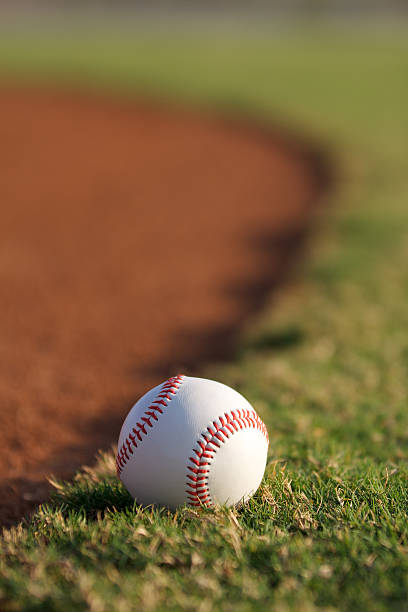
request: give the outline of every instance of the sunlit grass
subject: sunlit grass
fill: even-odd
[[[291,470],[282,462],[271,462],[265,481],[253,500],[242,510],[209,510],[183,509],[174,514],[164,509],[140,508],[134,503],[114,475],[113,456],[103,457],[96,472],[83,473],[71,484],[57,484],[57,493],[52,503],[39,509],[29,525],[6,531],[2,543],[1,590],[5,609],[59,609],[120,609],[130,605],[131,609],[221,607],[232,610],[283,603],[302,608],[307,601],[322,606],[340,605],[344,609],[376,605],[387,599],[400,606],[404,604],[408,583],[408,540],[406,484],[408,468],[390,468],[365,460],[351,464],[343,454],[327,462],[324,456],[293,464]]]

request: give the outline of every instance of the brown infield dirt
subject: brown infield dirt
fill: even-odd
[[[273,288],[285,279],[302,246],[316,206],[327,185],[327,171],[319,153],[293,139],[251,122],[139,102],[87,94],[41,92],[3,86],[0,92],[0,403],[0,466],[1,524],[10,525],[48,496],[47,474],[69,479],[81,464],[92,462],[98,448],[108,448],[117,438],[122,420],[134,401],[147,389],[179,371],[199,375],[204,362],[230,356],[238,328],[263,305]]]

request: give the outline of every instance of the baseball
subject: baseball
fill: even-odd
[[[152,504],[166,506],[172,509],[185,505],[193,506],[238,505],[249,499],[259,487],[265,469],[268,445],[268,434],[264,424],[248,401],[239,393],[226,385],[210,380],[179,375],[168,380],[149,391],[136,402],[125,419],[120,433],[116,463],[118,476],[136,501],[144,505]]]

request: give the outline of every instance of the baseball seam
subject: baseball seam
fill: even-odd
[[[217,451],[232,435],[244,429],[251,428],[258,429],[269,443],[267,430],[265,425],[255,411],[249,410],[233,410],[228,413],[225,413],[216,420],[202,433],[193,450],[193,456],[189,457],[188,469],[186,477],[186,492],[189,506],[202,506],[209,507],[213,505],[210,494],[208,482],[211,463],[214,459]]]
[[[160,416],[168,406],[171,400],[176,394],[182,383],[183,379],[183,375],[177,375],[166,380],[161,386],[158,394],[155,399],[144,412],[143,415],[131,430],[118,451],[116,459],[116,467],[118,478],[138,446],[143,440],[143,436],[147,436],[149,432],[147,428],[154,428],[154,422],[158,421]]]

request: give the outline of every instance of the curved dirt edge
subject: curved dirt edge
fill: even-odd
[[[68,479],[80,465],[91,461],[97,449],[110,446],[130,405],[147,388],[179,370],[196,375],[204,362],[230,356],[235,336],[242,323],[259,311],[272,290],[286,279],[301,251],[317,207],[331,182],[328,158],[314,145],[245,117],[230,117],[128,99],[14,87],[0,90],[0,162],[5,171],[0,182],[0,201],[4,201],[4,221],[0,230],[0,314],[4,329],[0,360],[6,365],[0,379],[2,445],[0,449],[1,523],[10,525],[48,496],[47,473]]]

